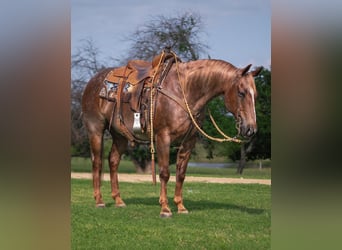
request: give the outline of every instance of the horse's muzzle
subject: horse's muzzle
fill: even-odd
[[[241,126],[240,129],[240,135],[246,138],[250,138],[255,135],[257,131],[257,127],[256,126],[248,125],[246,126]]]

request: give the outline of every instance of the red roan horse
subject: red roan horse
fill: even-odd
[[[246,138],[253,136],[257,130],[255,107],[255,99],[257,94],[254,79],[260,72],[261,68],[248,72],[251,66],[250,64],[244,68],[237,68],[231,64],[221,60],[198,60],[184,63],[173,64],[163,83],[163,89],[182,100],[183,96],[182,89],[183,88],[188,105],[195,119],[200,123],[204,120],[205,105],[216,96],[223,95],[226,109],[233,114],[237,122],[240,135]],[[159,202],[161,206],[160,217],[172,217],[167,198],[167,184],[170,176],[169,165],[169,152],[171,143],[179,146],[176,165],[176,183],[174,201],[178,208],[178,213],[189,213],[183,203],[182,188],[190,155],[196,141],[196,129],[187,111],[173,99],[157,91],[155,100],[154,119],[153,126],[156,151],[158,158],[159,175],[161,185]],[[101,98],[99,94],[106,76],[111,69],[105,69],[91,79],[85,89],[82,100],[83,121],[87,130],[91,148],[91,153],[94,196],[97,208],[105,206],[100,189],[102,165],[103,137],[104,132],[107,128],[112,135],[113,143],[109,157],[109,161],[112,196],[116,207],[126,206],[120,195],[117,172],[122,154],[126,151],[128,140],[111,121],[114,111],[114,103]],[[122,114],[129,129],[133,127],[133,114],[128,104],[122,103]]]

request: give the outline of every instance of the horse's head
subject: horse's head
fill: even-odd
[[[255,101],[257,94],[254,79],[261,71],[262,67],[255,69],[254,71],[248,72],[251,66],[251,64],[241,69],[237,69],[236,73],[236,77],[234,82],[229,89],[225,93],[225,103],[226,107],[234,116],[236,120],[239,133],[242,136],[248,138],[252,137],[257,131],[256,115],[255,108]]]

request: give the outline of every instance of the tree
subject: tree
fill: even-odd
[[[175,16],[168,17],[161,15],[154,17],[151,20],[140,26],[125,39],[131,43],[128,53],[128,57],[122,62],[126,63],[129,60],[133,59],[150,60],[156,55],[160,53],[165,47],[170,46],[173,51],[183,60],[195,60],[199,59],[200,54],[205,52],[208,47],[201,41],[200,36],[202,32],[203,25],[200,14],[186,12]],[[140,165],[140,171],[144,172],[149,171],[150,162],[149,149],[143,145],[139,145],[131,151],[130,155],[133,161],[134,162]],[[175,148],[171,148],[170,153],[170,162],[175,164],[176,160],[177,151]]]
[[[264,69],[259,76],[257,76],[255,80],[258,93],[258,98],[256,104],[256,109],[258,125],[258,131],[255,138],[255,145],[259,145],[257,147],[253,147],[251,151],[248,154],[248,158],[252,160],[255,159],[264,159],[271,158],[271,73],[268,69]]]
[[[89,79],[95,74],[99,71],[104,68],[104,65],[100,62],[99,57],[99,51],[96,47],[91,39],[83,40],[83,44],[73,56],[72,54],[71,63],[72,68],[71,87],[71,136],[72,156],[89,156],[90,152],[89,142],[88,141],[85,128],[83,126],[81,115],[81,104],[82,94],[85,86]]]
[[[205,43],[202,42],[200,37],[203,32],[203,23],[199,14],[186,12],[175,16],[168,17],[163,15],[158,15],[138,28],[131,34],[126,39],[131,42],[130,50],[128,52],[128,59],[135,59],[150,60],[167,46],[170,46],[172,49],[181,59],[186,61],[199,59],[200,54],[205,52],[208,47]]]

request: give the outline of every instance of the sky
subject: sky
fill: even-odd
[[[101,60],[109,60],[108,58],[122,59],[129,48],[129,42],[124,41],[124,37],[133,32],[142,24],[147,22],[155,15],[170,16],[185,12],[194,12],[200,15],[204,24],[203,30],[202,41],[210,46],[207,55],[202,55],[202,59],[209,57],[227,61],[238,67],[243,67],[250,63],[254,66],[263,66],[270,69],[271,63],[271,5],[270,0],[149,0],[104,0],[100,1],[92,0],[71,0],[71,54],[75,53],[82,44],[82,40],[91,39],[99,50]]]

